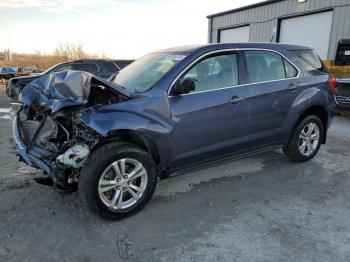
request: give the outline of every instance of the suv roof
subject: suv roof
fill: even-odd
[[[182,53],[180,52],[186,53],[186,52],[190,53],[201,50],[202,49],[206,49],[211,50],[229,48],[263,48],[272,49],[281,48],[289,50],[303,50],[312,49],[311,47],[299,45],[286,44],[274,43],[260,42],[262,43],[256,42],[252,43],[219,43],[200,45],[195,45],[183,46],[175,47],[167,49],[163,49],[155,52],[177,52]]]
[[[69,61],[72,62],[112,62],[113,64],[113,60],[109,59],[77,59],[79,60]]]
[[[75,60],[63,62],[58,63],[52,66],[53,67],[54,67],[65,64],[80,63],[85,63],[89,62],[92,63],[107,62],[115,64],[112,60],[102,59],[78,59],[80,60]]]

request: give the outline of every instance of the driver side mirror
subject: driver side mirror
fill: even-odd
[[[196,80],[191,78],[187,78],[182,81],[181,80],[181,79],[175,84],[172,90],[172,95],[176,96],[184,94],[186,94],[190,93],[190,92],[195,90],[195,82]]]

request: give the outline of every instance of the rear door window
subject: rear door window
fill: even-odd
[[[285,79],[288,78],[296,77],[298,73],[297,69],[289,62],[277,53],[270,51],[244,51],[244,57],[246,62],[247,68],[248,83],[254,83]]]
[[[285,70],[286,78],[289,78],[296,77],[298,73],[297,69],[290,63],[285,59],[283,59]]]

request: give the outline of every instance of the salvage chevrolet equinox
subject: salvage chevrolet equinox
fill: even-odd
[[[45,75],[27,85],[21,90],[18,100],[22,105],[13,122],[13,141],[20,160],[44,171],[56,187],[63,189],[78,189],[90,208],[104,217],[115,219],[125,218],[142,209],[150,199],[156,187],[157,179],[191,171],[262,152],[281,149],[291,161],[302,162],[312,159],[326,140],[327,130],[333,117],[336,87],[335,79],[330,75],[312,48],[301,46],[266,43],[250,43],[246,44],[218,44],[173,48],[152,53],[144,56],[125,68],[110,82],[88,73],[77,71],[67,71]]]

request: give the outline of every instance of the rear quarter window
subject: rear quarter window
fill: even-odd
[[[306,62],[307,70],[310,71],[311,71],[315,69],[324,73],[328,73],[328,71],[314,50],[311,49],[307,50],[297,50],[291,51],[300,58],[305,64]]]

